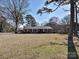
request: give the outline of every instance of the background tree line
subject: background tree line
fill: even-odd
[[[11,0],[5,0],[9,2],[4,2],[6,3],[2,4],[2,6],[0,6],[0,15],[4,17],[6,20],[5,19],[6,23],[8,21],[13,21],[14,23],[14,27],[12,27],[14,31],[16,32],[14,33],[17,33],[18,25],[18,24],[22,23],[21,24],[25,23],[23,19],[24,19],[28,22],[25,22],[29,25],[27,26],[37,26],[37,23],[35,19],[32,15],[27,15],[26,14],[28,14],[29,7],[28,9],[29,5],[28,0],[15,0],[17,1]],[[60,18],[56,17],[52,17],[50,18],[48,23],[44,24],[44,26],[51,26],[52,27],[54,32],[60,32],[62,29],[62,32],[68,32],[65,28],[69,25],[70,21],[68,16],[67,16],[62,19],[61,20],[59,24],[56,22],[60,20],[57,20]],[[46,7],[41,8],[43,9],[38,10],[37,14],[38,13],[41,13],[42,15],[42,10],[44,12],[45,10],[45,14],[47,11],[49,13],[55,11],[57,9],[59,9],[57,8],[61,5],[69,4],[70,2],[70,0],[65,1],[63,0],[49,0],[45,2],[45,5],[49,4],[53,2],[55,2],[56,3],[58,7],[54,10],[52,11],[53,10]],[[3,20],[0,20],[1,22],[0,21],[1,26],[0,24],[1,30],[2,32],[2,26],[3,28],[2,23],[3,25]],[[24,15],[26,15],[25,18]],[[12,26],[12,24],[10,25]],[[62,28],[59,28],[60,27]]]
[[[65,16],[61,19],[60,19],[57,17],[51,17],[48,22],[45,23],[44,26],[48,26],[52,27],[53,31],[53,33],[57,33],[66,34],[69,32],[70,20],[70,15],[67,15]]]

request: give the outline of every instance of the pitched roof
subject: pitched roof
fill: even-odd
[[[38,26],[34,27],[24,27],[24,29],[52,29],[52,27],[48,26]]]

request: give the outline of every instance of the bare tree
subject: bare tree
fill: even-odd
[[[70,15],[66,15],[68,16],[63,17],[60,22],[60,25],[63,26],[59,28],[62,29],[64,33],[68,33],[69,32],[70,20]]]
[[[15,23],[15,33],[17,33],[18,25],[19,20],[23,19],[23,15],[27,13],[29,2],[28,4],[28,0],[5,0],[8,2],[3,2],[6,4],[2,4],[5,6],[3,7],[2,5],[2,9],[0,9],[1,12],[5,15],[6,19],[11,20],[13,20]]]
[[[58,23],[57,23],[59,20],[59,18],[54,16],[55,17],[51,17],[48,22],[49,23],[45,23],[44,26],[49,26],[53,28],[53,32],[57,32],[58,28]]]
[[[65,25],[69,25],[70,23],[70,15],[65,16],[61,21],[61,24]]]

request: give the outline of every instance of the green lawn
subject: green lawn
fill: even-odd
[[[66,38],[67,40],[67,35],[61,34],[62,35],[58,34],[17,34],[5,33],[1,34],[3,33],[0,33],[0,59],[67,59],[67,53],[68,55],[67,46],[67,41]],[[75,43],[76,45],[76,47],[79,54],[79,42],[76,40],[73,41],[77,43]],[[76,39],[75,37],[74,39]]]

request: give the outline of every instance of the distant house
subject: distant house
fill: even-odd
[[[46,26],[38,26],[34,27],[24,27],[23,30],[20,30],[17,32],[22,33],[52,33],[53,30],[52,27]]]
[[[63,33],[61,34],[65,33],[69,33],[70,25],[59,25],[58,28],[59,26],[58,33]],[[79,33],[79,23],[76,24],[75,22],[73,25],[74,29],[73,27],[73,33],[76,34],[77,34],[76,31],[78,31]]]

